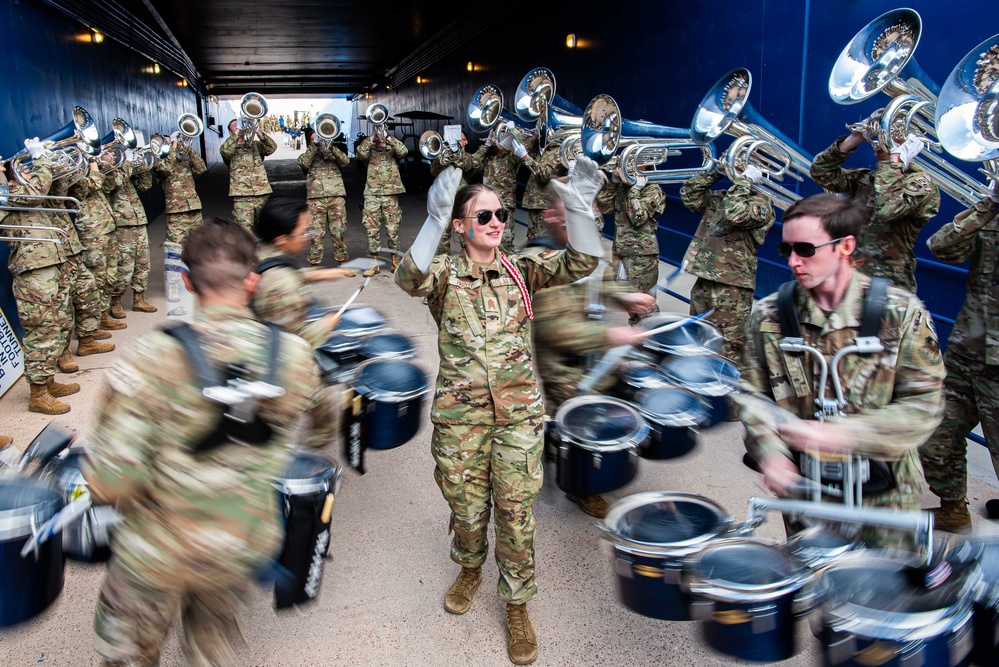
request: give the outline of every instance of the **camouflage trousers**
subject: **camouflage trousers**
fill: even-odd
[[[13,291],[19,319],[24,332],[22,341],[25,363],[25,375],[31,384],[44,384],[55,375],[57,360],[67,346],[68,340],[62,324],[68,307],[68,293],[60,287],[67,279],[63,274],[68,272],[66,263],[27,271],[14,276]]]
[[[505,207],[507,211],[508,217],[504,230],[500,247],[500,250],[508,254],[513,254],[515,251],[514,243],[515,237],[515,225],[516,223],[514,219],[515,207]]]
[[[255,220],[260,210],[267,202],[269,195],[258,195],[254,196],[237,196],[233,197],[233,208],[232,212],[233,220],[237,222],[252,233]]]
[[[83,240],[84,250],[82,254],[82,261],[93,275],[99,289],[102,293],[102,312],[107,310],[110,306],[110,297],[113,293],[117,282],[117,273],[119,261],[118,245],[115,231],[104,235]]]
[[[465,235],[457,233],[450,224],[443,234],[437,250],[436,255],[440,255],[444,254],[449,255],[451,254],[452,238],[457,240],[461,248],[465,248],[466,240],[464,236]],[[474,234],[474,229],[472,233]]]
[[[529,221],[527,233],[527,239],[530,241],[538,237],[548,236],[547,226],[543,218],[543,209],[532,209],[528,211]]]
[[[388,241],[388,249],[399,250],[400,246],[398,233],[402,218],[402,214],[397,195],[365,195],[362,213],[362,223],[366,230],[368,239],[368,254],[372,257],[376,256],[381,248],[380,237],[380,226],[384,224]]]
[[[323,260],[325,235],[327,228],[331,239],[334,259],[338,262],[345,262],[348,258],[348,254],[343,238],[346,228],[346,220],[345,197],[332,196],[308,199],[308,210],[311,222],[310,229],[312,236],[308,258],[310,265],[319,265]]]
[[[967,497],[967,434],[980,422],[995,470],[999,473],[999,367],[986,365],[983,358],[973,359],[954,348],[948,348],[945,357],[946,378],[943,386],[944,404],[943,420],[929,440],[920,447],[919,454],[926,481],[933,493],[945,500],[958,500]]]
[[[618,258],[623,265],[626,277],[636,292],[652,294],[654,298],[658,296],[655,286],[658,282],[659,274],[659,255],[631,255],[629,256],[622,256]],[[631,317],[628,322],[633,325],[641,318]],[[657,304],[649,314],[660,312]]]
[[[167,214],[166,233],[166,242],[176,243],[182,245],[192,230],[201,224],[203,219],[202,214],[202,209]]]
[[[714,313],[707,319],[718,327],[725,340],[721,352],[723,356],[740,364],[745,344],[745,324],[751,312],[754,298],[754,293],[752,289],[729,285],[701,278],[697,278],[690,292],[690,315],[696,315],[715,308]]]
[[[148,286],[148,280],[150,269],[150,252],[147,225],[121,226],[116,231],[119,254],[119,264],[116,283],[113,295],[120,296],[130,287],[137,293],[145,292]]]
[[[451,509],[454,534],[451,549],[451,559],[464,567],[479,567],[484,563],[488,549],[488,530],[491,506],[495,504],[495,527],[496,535],[495,558],[500,574],[498,585],[499,596],[504,602],[525,603],[536,595],[534,544],[535,523],[533,505],[542,486],[543,421],[538,418],[509,425],[469,425],[435,424],[431,446],[436,465],[434,477]]]
[[[103,303],[103,294],[98,288],[95,278],[81,260],[81,254],[68,256],[65,262],[66,270],[62,273],[63,283],[60,287],[67,295],[68,303],[63,320],[63,329],[68,343],[69,337],[74,327],[77,339],[92,335],[99,327],[104,308]]]

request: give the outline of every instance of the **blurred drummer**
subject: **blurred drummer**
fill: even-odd
[[[818,366],[809,354],[782,351],[780,345],[784,336],[776,293],[756,303],[747,324],[742,376],[744,388],[771,400],[800,419],[779,420],[772,404],[753,394],[740,394],[736,397],[747,432],[746,448],[759,463],[767,486],[784,496],[801,483],[800,462],[804,453],[829,463],[848,453],[868,460],[870,475],[863,496],[863,505],[918,510],[921,476],[916,450],[932,434],[942,417],[941,389],[944,372],[939,346],[930,316],[916,296],[900,288],[888,286],[878,336],[884,351],[870,354],[846,354],[837,366],[845,401],[844,417],[832,417],[823,422],[814,421],[817,396],[833,397],[832,389],[817,388]],[[829,362],[837,351],[856,342],[872,279],[856,271],[851,260],[866,213],[853,199],[832,194],[819,194],[801,200],[786,211],[783,222],[783,240],[777,250],[786,257],[796,282],[794,306],[805,344],[818,349]],[[907,546],[911,544],[877,530],[860,533],[869,546]]]
[[[638,335],[643,329],[630,326],[611,326],[604,318],[596,319],[589,316],[589,280],[599,280],[601,284],[596,293],[603,299],[609,299],[622,307],[633,317],[643,317],[655,307],[655,298],[649,294],[633,292],[630,284],[616,282],[609,264],[601,263],[590,278],[567,285],[539,290],[534,296],[533,304],[535,316],[534,338],[537,363],[546,401],[547,413],[552,416],[563,402],[575,396],[586,369],[586,360],[615,346],[632,345],[639,341]],[[545,189],[550,206],[541,213],[550,234],[532,239],[525,253],[535,252],[542,256],[553,255],[565,247],[567,239],[563,204],[551,184]],[[609,508],[607,501],[599,495],[583,495],[567,494],[568,498],[591,516],[603,519]],[[594,389],[600,394],[615,382],[614,374],[610,374]]]
[[[228,438],[226,406],[206,398],[198,378],[207,368],[195,368],[176,334],[156,330],[138,338],[110,368],[85,473],[95,503],[113,504],[125,521],[113,535],[112,557],[100,592],[95,619],[98,651],[108,665],[155,665],[173,618],[182,613],[185,665],[237,664],[230,637],[237,636],[236,613],[243,589],[258,571],[269,564],[280,545],[283,531],[272,481],[288,467],[294,426],[320,381],[311,348],[298,337],[280,332],[276,341],[267,327],[257,321],[246,305],[258,282],[254,238],[236,222],[208,219],[189,235],[181,258],[190,271],[182,277],[188,290],[197,296],[198,306],[195,323],[179,327],[195,336],[195,345],[222,379],[236,368],[244,381],[265,384],[274,342],[278,343],[278,380],[283,390],[242,404],[243,425],[267,426],[240,434],[241,443]]]
[[[498,194],[483,185],[470,185],[455,192],[461,173],[449,166],[436,180],[428,195],[428,219],[395,274],[395,282],[412,296],[424,296],[439,329],[440,368],[431,419],[434,425],[432,452],[436,462],[435,479],[450,507],[454,534],[450,557],[463,568],[444,598],[447,612],[465,614],[482,579],[481,567],[486,558],[490,507],[495,504],[496,558],[499,569],[499,595],[506,605],[509,659],[516,664],[529,664],[537,658],[538,643],[525,606],[536,594],[533,505],[542,485],[541,457],[543,446],[542,401],[532,363],[531,345],[532,295],[544,287],[569,283],[593,272],[603,248],[592,220],[591,206],[604,178],[594,162],[581,157],[568,184],[559,184],[565,206],[569,242],[565,249],[546,256],[506,255],[499,250],[507,216]],[[446,228],[453,228],[467,240],[459,256],[433,255]]]

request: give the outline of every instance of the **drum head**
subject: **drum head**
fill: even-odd
[[[948,552],[948,560],[952,560],[952,555],[961,561],[972,560],[976,561],[982,573],[983,589],[977,600],[980,603],[992,608],[999,607],[999,535],[971,538],[961,543]]]
[[[709,323],[699,320],[672,330],[658,333],[645,340],[645,347],[661,352],[678,355],[703,354],[705,350],[716,352],[721,349],[724,340],[717,328]],[[641,326],[650,330],[675,322],[686,319],[688,316],[675,313],[648,318],[641,322]]]
[[[317,348],[317,350],[326,351],[333,353],[339,353],[358,348],[359,343],[356,339],[342,333],[333,333],[324,343]]]
[[[601,396],[583,396],[570,399],[562,404],[557,411],[555,420],[558,431],[563,440],[568,440],[586,449],[601,450],[616,450],[637,446],[648,433],[648,428],[642,416],[634,407],[620,400]]]
[[[802,580],[803,565],[780,547],[762,542],[748,539],[725,539],[710,545],[696,557],[692,572],[703,582],[729,590],[760,591],[786,587]]]
[[[695,391],[699,393],[714,396],[726,395],[739,386],[740,380],[740,372],[737,366],[733,363],[720,357],[701,356],[674,357],[664,361],[663,368],[667,376],[678,386]]]
[[[820,565],[849,551],[858,546],[858,541],[839,532],[823,526],[812,526],[796,534],[788,540],[786,545],[789,551],[803,561],[812,565]]]
[[[6,540],[30,535],[32,530],[32,516],[36,528],[52,517],[62,505],[62,497],[56,489],[29,479],[2,479],[0,483],[0,539]]]
[[[650,492],[630,496],[614,503],[604,521],[606,527],[621,540],[629,544],[647,547],[674,547],[693,546],[697,548],[706,541],[713,539],[723,531],[729,520],[722,508],[708,499],[690,494],[662,492]]]
[[[412,356],[413,352],[413,347],[409,340],[403,335],[396,333],[383,333],[372,336],[365,341],[362,346],[362,350],[365,357],[372,359],[377,358],[388,357],[399,358],[405,356]]]
[[[296,452],[295,457],[282,477],[276,480],[278,485],[284,493],[291,495],[299,495],[325,489],[332,486],[338,480],[341,469],[335,464],[317,455],[301,452]]]
[[[629,385],[638,388],[659,388],[667,386],[670,384],[665,372],[659,366],[638,366],[626,369],[620,373],[621,378]]]
[[[335,330],[349,336],[355,337],[365,335],[369,335],[385,328],[387,321],[376,309],[367,306],[353,307],[344,312]]]
[[[704,423],[707,419],[709,414],[709,408],[700,398],[691,392],[678,388],[662,388],[658,389],[647,389],[640,392],[636,400],[640,410],[651,421],[669,427],[684,427],[697,426]]]
[[[384,359],[368,361],[360,366],[354,385],[354,390],[373,399],[405,400],[422,394],[428,386],[427,379],[418,367],[408,361]]]

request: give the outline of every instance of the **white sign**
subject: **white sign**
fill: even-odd
[[[0,397],[24,374],[24,363],[23,352],[12,327],[0,310]]]
[[[444,125],[444,140],[450,147],[452,151],[456,152],[458,149],[458,145],[461,140],[461,136],[462,132],[461,125]]]

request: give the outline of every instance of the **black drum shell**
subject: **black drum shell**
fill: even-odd
[[[730,411],[729,394],[737,387],[740,374],[737,364],[718,356],[701,354],[664,359],[662,363],[663,369],[670,381],[675,385],[701,396],[710,406],[709,416],[702,428],[709,428],[726,420]],[[715,374],[720,373],[720,377]]]
[[[976,561],[982,572],[984,586],[977,596],[973,605],[973,635],[972,664],[992,667],[999,664],[999,535],[978,535],[961,541],[954,548],[959,551],[967,550],[968,555]]]
[[[324,379],[328,384],[335,384],[345,381],[363,359],[361,352],[361,341],[357,338],[334,332],[323,344],[316,349],[315,355]]]
[[[616,490],[630,483],[637,476],[639,458],[635,447],[602,452],[585,449],[574,443],[564,441],[560,436],[558,429],[554,429],[550,439],[556,444],[556,483],[564,492],[575,495],[593,495]]]
[[[709,406],[693,393],[677,387],[665,387],[660,389],[643,389],[635,396],[635,402],[641,413],[650,427],[650,436],[639,445],[638,452],[642,458],[654,460],[667,460],[681,457],[692,451],[699,442],[699,427],[709,419]],[[660,406],[664,397],[669,397],[670,407],[664,411]]]
[[[359,366],[351,387],[361,398],[360,414],[352,417],[361,426],[361,443],[363,447],[374,449],[391,449],[405,444],[415,436],[422,424],[422,410],[425,396],[429,391],[427,377],[413,364],[404,360],[379,359],[366,362]],[[400,389],[387,388],[379,382],[373,382],[373,377],[384,373],[395,374],[388,382],[394,386],[399,382],[404,386]]]
[[[46,610],[60,594],[64,584],[64,562],[61,533],[56,533],[41,545],[36,553],[30,553],[24,559],[20,555],[20,551],[31,537],[30,530],[3,530],[4,517],[11,509],[13,494],[31,486],[35,496],[41,498],[36,516],[39,526],[53,516],[62,506],[61,496],[57,490],[26,480],[0,480],[0,629],[29,620]],[[7,496],[7,503],[2,500],[2,496]]]
[[[653,556],[634,553],[615,546],[615,569],[618,579],[620,596],[623,603],[634,612],[654,619],[673,621],[685,621],[692,620],[690,611],[691,597],[682,585],[682,577],[684,557]]]
[[[972,663],[984,667],[993,667],[999,663],[999,611],[994,607],[976,602],[973,606],[973,616],[972,620],[973,636]]]
[[[832,667],[867,667],[874,663],[881,667],[907,667],[913,663],[929,667],[939,665],[943,666],[964,667],[969,664],[972,636],[972,618],[970,612],[965,621],[951,631],[912,643],[902,643],[874,637],[834,631],[825,623],[817,635],[822,645],[823,655],[823,664]],[[864,656],[894,655],[890,659],[873,663]],[[995,663],[979,663],[983,665],[995,665]]]

